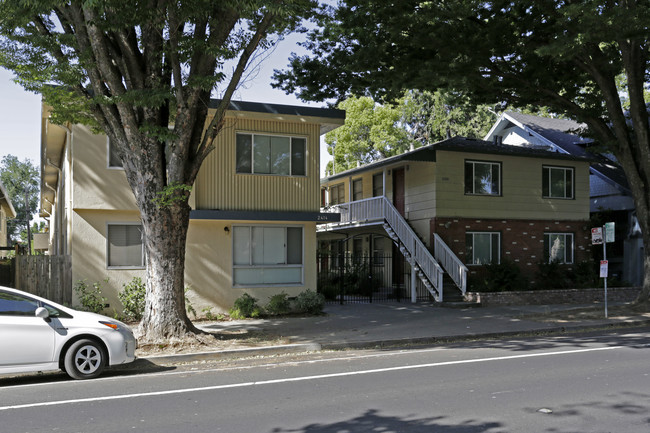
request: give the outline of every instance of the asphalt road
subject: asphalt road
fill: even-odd
[[[495,432],[624,432],[650,432],[650,329],[619,334],[570,336],[475,342],[398,351],[332,352],[300,357],[275,357],[227,363],[201,363],[149,370],[143,373],[119,371],[93,381],[70,381],[62,374],[0,379],[0,432],[235,432],[307,432],[311,433],[358,432],[444,432],[452,433]]]

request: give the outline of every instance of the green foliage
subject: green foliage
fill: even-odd
[[[203,316],[204,314],[205,319],[212,321],[220,321],[225,320],[226,316],[223,314],[219,313],[215,314],[212,312],[212,308],[208,307],[206,307],[202,309]]]
[[[139,321],[142,317],[144,313],[146,290],[146,286],[139,277],[135,277],[128,283],[123,285],[123,290],[118,293],[118,297],[123,306],[123,314],[127,320],[135,321]]]
[[[513,261],[504,259],[499,263],[488,264],[484,266],[488,274],[483,281],[483,284],[476,288],[477,291],[493,292],[510,291],[520,291],[528,289],[529,283],[525,276],[522,275],[520,267]]]
[[[7,219],[7,230],[13,241],[21,240],[26,243],[27,239],[27,218],[31,219],[33,214],[37,212],[39,204],[39,194],[40,174],[38,169],[30,160],[26,159],[21,162],[16,156],[10,155],[5,155],[0,162],[0,182],[4,187],[16,212],[16,217],[12,219]]]
[[[234,305],[229,311],[229,315],[234,319],[239,320],[237,319],[254,318],[259,317],[263,312],[262,308],[258,304],[258,300],[246,293],[245,293],[235,300]]]
[[[163,190],[157,193],[157,198],[153,200],[158,208],[167,207],[171,205],[176,202],[181,202],[186,201],[189,196],[193,186],[183,184],[173,183],[163,188]]]
[[[281,293],[273,295],[270,299],[268,303],[265,307],[266,313],[273,315],[281,315],[288,314],[292,311],[291,307],[291,303],[288,296],[285,292],[281,292]]]
[[[190,289],[189,287],[185,287],[184,290],[185,298],[184,296],[185,302],[186,310],[188,314],[192,314],[196,319],[196,311],[194,307],[191,304],[187,295]]]
[[[551,262],[542,262],[538,263],[538,271],[536,277],[536,281],[535,288],[540,289],[563,289],[571,287],[571,281],[567,272],[566,266],[556,261]]]
[[[570,275],[573,287],[578,288],[592,288],[598,286],[598,277],[599,275],[598,262],[594,261],[583,261],[574,265],[573,271]]]
[[[321,294],[309,289],[302,292],[296,297],[295,303],[297,312],[316,315],[322,313],[325,303],[325,297]]]
[[[105,307],[107,299],[102,295],[101,282],[94,282],[90,288],[85,280],[80,280],[74,285],[73,289],[79,298],[82,310],[97,313],[101,313]],[[107,277],[104,282],[105,283],[109,282]]]

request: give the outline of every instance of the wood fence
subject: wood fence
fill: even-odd
[[[71,263],[71,256],[67,255],[50,256],[48,255],[19,255],[14,258],[15,262],[15,288],[43,297],[64,305],[71,305],[72,301],[72,286]]]

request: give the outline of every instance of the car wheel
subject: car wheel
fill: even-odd
[[[89,379],[97,377],[102,373],[106,364],[106,357],[102,347],[97,343],[88,339],[82,339],[72,344],[66,352],[64,363],[66,373],[71,377],[75,379]]]

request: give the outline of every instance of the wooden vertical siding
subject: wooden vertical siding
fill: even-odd
[[[313,123],[299,123],[237,118],[228,118],[222,131],[215,140],[215,149],[204,162],[195,184],[196,209],[245,210],[288,211],[318,211],[320,203],[319,177],[320,137],[320,125]],[[285,176],[250,174],[239,174],[235,173],[236,132],[248,132],[264,134],[303,137],[307,138],[306,176]]]

